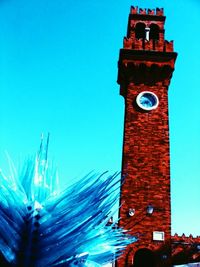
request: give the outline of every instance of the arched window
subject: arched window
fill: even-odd
[[[145,39],[146,35],[145,32],[145,27],[146,27],[144,23],[137,23],[135,29],[135,37],[138,39]]]
[[[142,249],[137,250],[134,257],[134,265],[132,266],[137,267],[155,267],[155,258],[154,253],[150,250],[146,248],[142,248]]]
[[[159,26],[156,24],[151,24],[150,27],[150,33],[149,38],[155,40],[159,40]]]

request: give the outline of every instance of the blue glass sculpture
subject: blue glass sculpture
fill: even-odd
[[[5,176],[1,171],[0,176],[0,266],[34,267],[67,266],[88,266],[92,267],[99,266],[111,262],[119,256],[127,245],[137,240],[126,233],[125,231],[117,227],[115,222],[108,224],[109,219],[114,215],[112,209],[118,201],[119,195],[119,176],[117,173],[113,175],[106,175],[106,173],[99,175],[91,173],[86,176],[73,185],[68,187],[64,190],[59,190],[57,173],[48,160],[47,154],[48,150],[48,140],[45,146],[42,139],[39,151],[35,158],[31,158],[26,161],[22,169],[21,173],[17,175],[13,166],[10,177]]]

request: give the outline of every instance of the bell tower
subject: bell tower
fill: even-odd
[[[173,42],[166,41],[164,35],[165,31],[164,29],[165,17],[162,9],[157,8],[154,10],[139,9],[136,7],[131,7],[128,23],[127,35],[124,39],[124,45],[120,52],[118,66],[118,82],[120,86],[120,94],[124,97],[125,103],[124,135],[123,146],[122,173],[122,178],[120,202],[120,226],[130,231],[131,234],[138,236],[138,241],[127,248],[126,252],[117,262],[118,267],[132,266],[137,267],[170,266],[171,251],[169,245],[171,238],[171,216],[170,193],[170,169],[169,146],[168,103],[168,89],[174,68],[175,61],[177,56],[173,49]]]

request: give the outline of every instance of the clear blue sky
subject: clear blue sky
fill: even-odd
[[[119,87],[116,82],[117,76],[117,61],[123,38],[126,33],[128,16],[131,5],[150,8],[164,7],[167,18],[165,27],[166,31],[166,40],[175,40],[175,49],[179,54],[169,92],[170,122],[171,152],[172,208],[172,232],[200,234],[200,106],[199,102],[200,96],[200,47],[200,18],[200,2],[196,0],[171,1],[163,0],[134,0],[95,0],[55,0],[0,0],[0,161],[1,168],[6,169],[6,163],[4,151],[7,150],[17,165],[21,163],[26,156],[35,153],[39,145],[41,132],[50,132],[51,136],[50,145],[50,156],[54,158],[59,170],[60,177],[63,183],[68,183],[91,170],[102,171],[106,170],[117,171],[121,169],[124,104],[123,98],[119,94]]]

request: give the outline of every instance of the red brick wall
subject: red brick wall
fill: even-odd
[[[126,229],[130,230],[131,234],[135,235],[139,234],[139,241],[133,245],[134,251],[139,248],[148,248],[154,250],[161,246],[163,242],[156,242],[152,240],[153,231],[160,231],[165,233],[165,240],[170,239],[171,235],[171,220],[170,197],[170,184],[169,161],[169,140],[167,87],[161,85],[151,86],[129,84],[127,90],[127,95],[125,99],[124,145],[123,148],[123,167],[122,172],[125,178],[122,186],[121,193],[120,225]],[[146,112],[140,110],[137,105],[135,100],[137,95],[141,92],[147,90],[151,91],[157,95],[159,99],[159,105],[157,109]],[[146,207],[151,204],[155,208],[152,215],[146,215]],[[135,209],[135,214],[132,218],[128,216],[129,207]]]

